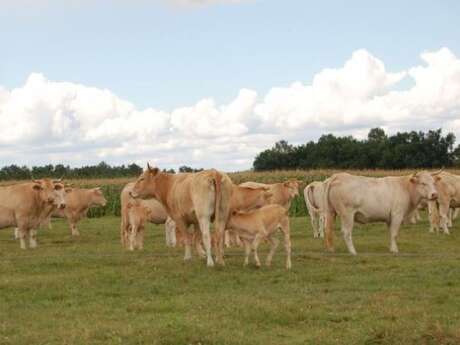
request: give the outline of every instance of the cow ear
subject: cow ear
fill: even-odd
[[[435,181],[439,181],[443,179],[442,178],[441,176],[435,176]]]
[[[159,169],[155,167],[156,168],[151,168],[149,169],[150,175],[151,173],[153,177],[154,176],[158,174],[159,170]]]
[[[410,182],[415,183],[419,182],[418,181],[418,178],[414,176],[410,177]]]
[[[40,184],[34,184],[32,187],[33,189],[38,191],[43,189]]]
[[[69,193],[74,189],[72,188],[65,188],[65,192],[68,193]]]

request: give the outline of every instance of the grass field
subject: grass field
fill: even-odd
[[[119,217],[109,216],[84,220],[81,224],[81,238],[72,239],[64,220],[55,220],[53,229],[39,232],[39,248],[22,252],[9,230],[0,230],[0,344],[252,344],[460,344],[460,234],[457,223],[451,236],[428,234],[428,222],[403,227],[399,241],[400,255],[390,255],[388,251],[388,236],[385,226],[380,224],[357,227],[354,233],[355,245],[359,254],[355,258],[347,254],[342,240],[336,232],[336,255],[325,254],[321,241],[313,239],[307,217],[291,218],[293,250],[293,269],[289,272],[284,269],[284,253],[281,245],[271,268],[242,267],[242,249],[227,250],[226,267],[209,269],[196,255],[191,263],[183,264],[181,248],[165,248],[162,227],[149,226],[145,251],[132,253],[121,250],[118,237]],[[268,248],[264,244],[262,258]]]

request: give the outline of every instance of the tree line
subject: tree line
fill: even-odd
[[[326,168],[349,169],[394,169],[460,167],[460,144],[455,148],[455,135],[451,133],[443,135],[441,129],[424,131],[399,132],[393,135],[387,135],[382,128],[374,128],[369,131],[367,138],[363,140],[359,140],[351,136],[337,136],[330,134],[321,136],[317,142],[312,141],[296,146],[283,140],[278,142],[271,148],[259,153],[252,164],[255,171],[290,169],[309,169]]]
[[[103,178],[137,177],[142,173],[143,168],[134,163],[128,165],[112,166],[104,162],[100,162],[99,164],[80,167],[70,167],[69,165],[65,166],[61,164],[54,165],[50,164],[42,166],[34,166],[30,168],[26,166],[11,165],[2,167],[0,170],[0,180],[17,180],[38,179],[47,177],[54,178],[80,179]],[[179,167],[178,172],[198,172],[204,169],[195,169],[184,165]],[[170,173],[175,173],[175,169],[164,169],[163,171]]]

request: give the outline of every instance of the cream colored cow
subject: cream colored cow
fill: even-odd
[[[390,251],[394,253],[398,252],[396,240],[398,236],[400,226],[405,218],[412,213],[423,199],[434,200],[438,197],[434,177],[438,178],[435,173],[431,174],[425,171],[408,176],[375,178],[351,175],[347,173],[334,174],[326,183],[325,195],[326,217],[325,235],[326,239],[326,246],[329,250],[333,250],[333,233],[336,214],[340,217],[343,236],[350,254],[357,255],[352,240],[352,230],[355,221],[359,223],[386,222],[390,231]]]

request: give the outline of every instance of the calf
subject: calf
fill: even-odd
[[[129,202],[127,206],[127,219],[129,226],[129,232],[125,236],[128,238],[124,241],[129,243],[129,250],[133,251],[135,249],[143,250],[144,236],[145,223],[150,217],[152,212],[151,208],[147,207],[143,205],[138,201]]]
[[[127,247],[129,243],[130,224],[128,217],[128,204],[137,202],[150,210],[147,221],[154,224],[165,224],[166,245],[174,247],[176,244],[176,240],[175,223],[168,215],[164,207],[156,199],[138,200],[136,201],[130,194],[134,185],[134,181],[126,185],[123,189],[120,196],[121,208],[121,218],[120,233],[121,243],[123,247]]]
[[[266,265],[270,266],[274,254],[280,241],[274,236],[277,230],[281,230],[284,235],[284,241],[286,253],[286,268],[291,269],[291,251],[290,232],[288,212],[284,207],[277,205],[268,205],[250,212],[233,211],[228,221],[227,226],[230,230],[237,233],[244,243],[245,249],[245,258],[244,265],[248,265],[249,261],[249,256],[251,252],[251,246],[254,251],[254,257],[257,267],[261,266],[257,251],[260,242],[265,239],[270,242],[271,248],[266,260]]]

